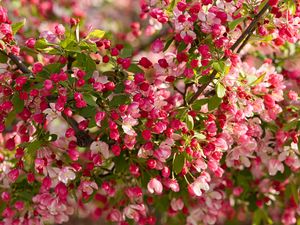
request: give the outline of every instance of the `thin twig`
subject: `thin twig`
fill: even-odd
[[[11,59],[12,62],[13,60],[14,65],[15,63],[17,67],[25,74],[32,74],[32,72],[28,69],[26,65],[24,65],[20,59],[15,55],[11,53],[6,54],[8,53],[4,52],[6,51],[0,50],[0,53],[6,56]]]
[[[266,4],[262,9],[255,17],[246,29],[231,47],[230,50],[234,52],[238,46],[242,43],[241,47],[237,50],[240,51],[246,44],[246,42],[244,41],[248,41],[253,32],[254,32],[256,24],[263,15],[270,7],[270,6],[267,2]],[[188,102],[188,104],[190,104],[194,102],[201,94],[206,88],[214,79],[218,72],[215,70],[214,69],[210,76],[208,82],[207,82],[200,87],[197,91],[191,98]],[[226,59],[226,57],[223,57],[223,59]]]
[[[62,115],[62,116],[70,126],[74,129],[76,138],[77,138],[77,142],[78,146],[82,147],[86,147],[90,145],[93,141],[93,140],[87,132],[80,130],[77,122],[71,117],[66,116],[63,112]]]

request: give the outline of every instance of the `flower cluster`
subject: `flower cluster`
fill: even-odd
[[[299,153],[300,103],[298,56],[300,35],[300,5],[291,0],[237,1],[228,0],[178,1],[140,0],[140,22],[133,21],[125,34],[107,33],[102,30],[86,27],[81,23],[85,16],[80,7],[87,8],[89,3],[81,4],[74,2],[74,13],[66,15],[54,7],[60,4],[68,7],[68,1],[21,1],[41,10],[37,14],[48,22],[49,14],[54,14],[59,22],[44,24],[39,22],[38,38],[32,36],[36,31],[33,24],[21,22],[12,23],[8,18],[7,10],[0,6],[0,61],[4,69],[0,71],[0,225],[64,223],[73,215],[106,220],[120,225],[135,224],[224,224],[228,222],[235,224],[246,223],[252,217],[253,224],[280,223],[287,225],[299,223],[300,209],[298,188],[300,163]],[[142,34],[153,36],[149,43],[142,40]],[[136,48],[138,38],[141,45]]]

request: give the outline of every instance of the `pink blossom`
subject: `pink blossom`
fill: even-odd
[[[174,197],[171,201],[171,208],[175,211],[179,211],[183,209],[184,205],[184,204],[181,198],[175,199]]]
[[[91,195],[92,194],[94,190],[98,190],[98,186],[95,182],[87,181],[82,181],[79,186],[79,190],[80,190],[88,195]]]
[[[270,160],[268,164],[268,170],[270,175],[272,176],[276,175],[276,174],[279,170],[282,174],[284,171],[284,167],[282,163],[278,160],[273,158],[273,159]]]
[[[159,39],[157,39],[152,43],[151,48],[152,52],[157,53],[161,52],[163,50],[164,46],[163,42]]]
[[[163,188],[162,184],[158,179],[154,178],[152,178],[148,183],[147,187],[149,192],[153,194],[154,193],[158,195],[162,194],[163,190]]]
[[[74,169],[70,167],[65,167],[63,168],[59,171],[58,176],[59,181],[64,182],[62,183],[66,184],[70,181],[74,180],[76,178],[76,174],[74,173]]]
[[[96,141],[92,143],[90,147],[92,154],[94,154],[101,153],[105,159],[109,158],[110,157],[109,148],[108,144],[104,142],[100,141]]]
[[[56,26],[55,27],[55,34],[60,36],[63,35],[64,35],[65,31],[65,27],[61,24],[60,24]]]

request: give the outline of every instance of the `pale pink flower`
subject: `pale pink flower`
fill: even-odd
[[[109,158],[111,154],[110,155],[109,148],[109,147],[107,143],[100,141],[95,141],[91,144],[90,148],[93,155],[94,154],[101,153],[105,159]]]
[[[70,167],[64,167],[59,171],[58,176],[58,180],[64,183],[65,184],[67,184],[70,180],[74,180],[76,178],[76,174],[74,173],[74,169]]]
[[[276,175],[276,174],[279,170],[282,174],[284,171],[284,167],[282,163],[277,159],[276,159],[272,158],[274,159],[269,160],[268,167],[269,174],[272,176]]]
[[[152,178],[149,182],[147,186],[148,190],[151,194],[155,193],[155,194],[159,195],[161,194],[163,190],[163,186],[161,182],[157,179],[156,178]]]
[[[175,199],[177,198],[174,198],[172,199],[170,204],[172,209],[175,211],[179,211],[183,209],[184,205],[184,204],[181,198]]]

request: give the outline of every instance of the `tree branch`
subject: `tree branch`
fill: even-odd
[[[86,147],[90,145],[93,141],[93,140],[90,135],[86,132],[83,131],[79,129],[78,124],[75,120],[71,117],[66,116],[63,112],[62,115],[62,116],[73,129],[74,129],[76,138],[77,138],[77,142],[78,146],[82,147]]]
[[[13,60],[14,65],[15,63],[17,67],[25,74],[32,74],[32,72],[28,69],[26,65],[24,65],[20,59],[15,55],[11,53],[7,54],[5,51],[1,50],[0,49],[0,53],[8,57],[8,59],[9,57],[12,62]]]
[[[76,138],[77,138],[77,142],[78,146],[82,147],[86,147],[90,145],[93,141],[93,140],[88,133],[80,130],[77,123],[73,118],[69,117],[62,113],[63,118],[65,119],[70,126],[74,129]],[[0,50],[0,53],[6,56],[11,59],[24,74],[32,74],[32,73],[24,63],[15,55],[11,53],[8,54],[2,50]],[[47,97],[48,102],[50,99],[53,100],[50,95],[48,100],[48,98]]]
[[[270,7],[270,6],[267,2],[266,4],[261,10],[255,17],[246,29],[231,47],[230,50],[234,52],[238,46],[242,43],[241,47],[238,50],[238,52],[240,52],[242,48],[246,45],[246,41],[247,42],[254,31],[256,25],[259,20],[263,15]],[[211,74],[207,83],[203,84],[191,98],[188,102],[188,104],[190,104],[194,102],[201,94],[214,79],[218,72],[215,70],[213,70],[213,71]],[[226,57],[223,57],[223,59],[226,59]],[[244,40],[245,38],[245,42]]]

